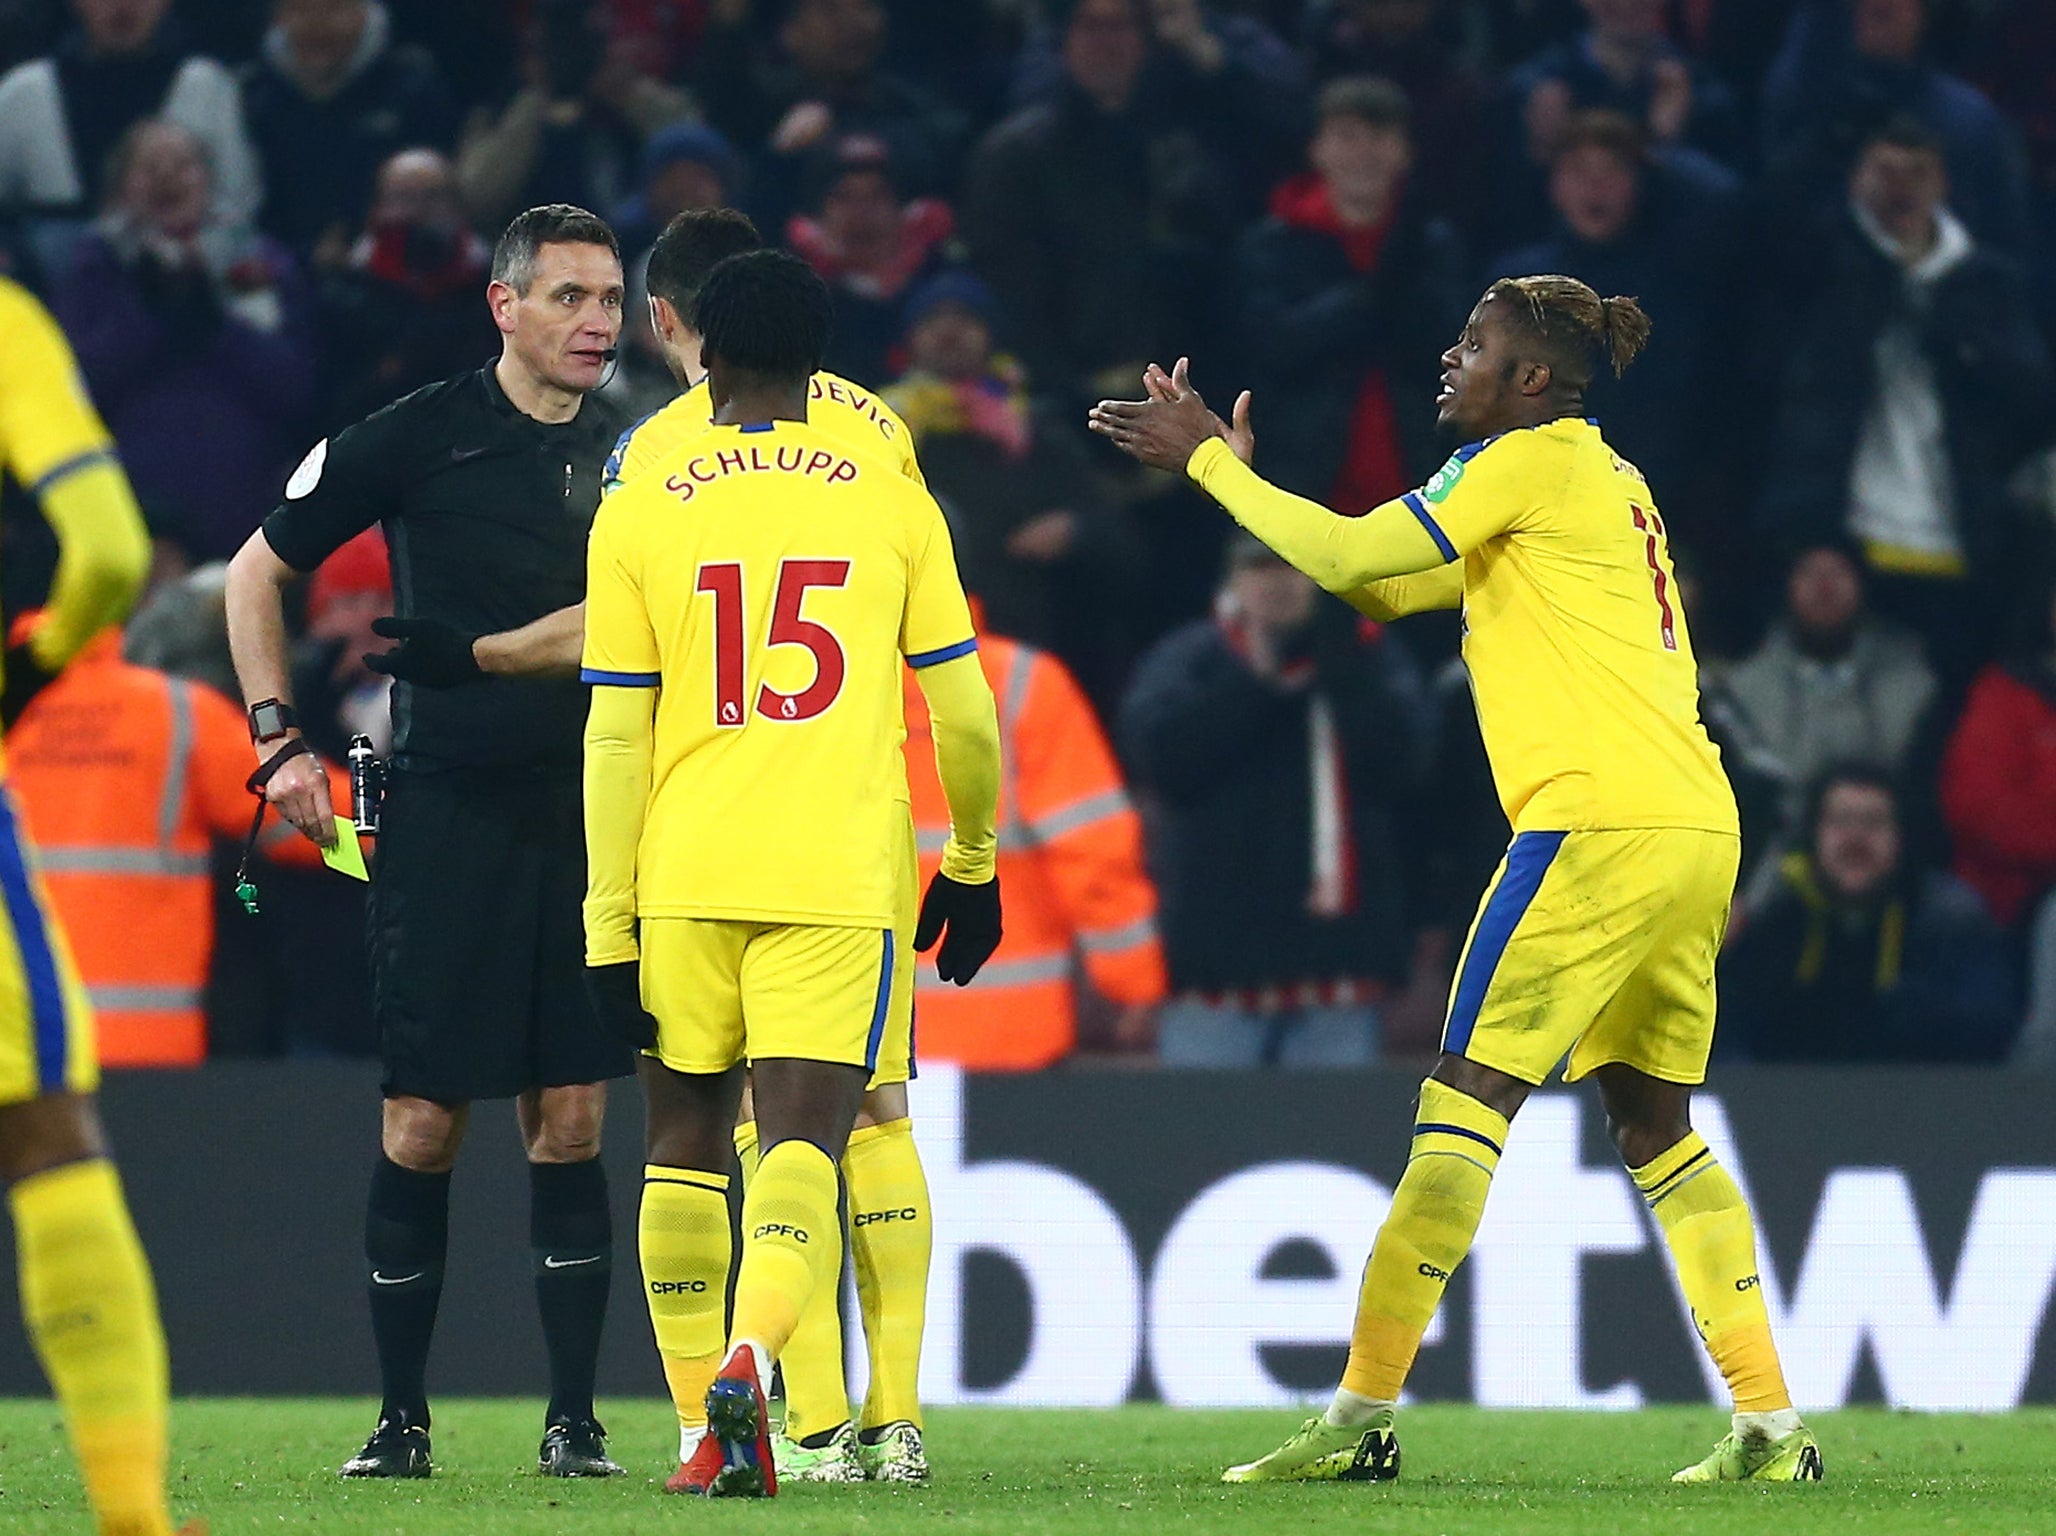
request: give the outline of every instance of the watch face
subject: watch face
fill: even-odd
[[[250,720],[253,738],[259,742],[269,741],[283,735],[288,728],[287,710],[276,701],[266,700],[251,707]]]

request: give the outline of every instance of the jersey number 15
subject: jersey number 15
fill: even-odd
[[[803,691],[787,694],[760,684],[755,701],[755,714],[767,720],[795,722],[813,719],[829,709],[843,688],[847,670],[845,652],[837,637],[824,625],[801,617],[801,608],[809,587],[843,587],[851,568],[848,560],[788,559],[781,562],[765,646],[798,645],[808,649],[815,662],[815,677]],[[712,596],[715,604],[715,692],[716,724],[731,728],[745,725],[746,660],[750,646],[746,636],[743,566],[738,561],[700,565],[695,590]]]

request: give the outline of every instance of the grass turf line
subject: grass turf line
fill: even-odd
[[[172,1487],[178,1516],[205,1516],[213,1536],[301,1532],[348,1536],[618,1536],[689,1525],[696,1531],[1044,1536],[1174,1531],[1192,1536],[1287,1536],[1367,1530],[1444,1535],[1801,1536],[1823,1533],[2025,1536],[2056,1531],[2056,1409],[1997,1416],[1928,1416],[1859,1409],[1815,1418],[1830,1481],[1816,1488],[1672,1488],[1668,1472],[1706,1453],[1726,1424],[1711,1408],[1661,1408],[1626,1414],[1507,1412],[1430,1405],[1401,1414],[1406,1474],[1398,1484],[1226,1488],[1216,1481],[1223,1466],[1265,1452],[1298,1423],[1294,1412],[1206,1411],[1137,1407],[1107,1411],[937,1410],[927,1439],[937,1478],[927,1489],[791,1487],[770,1507],[744,1500],[706,1505],[661,1494],[676,1442],[668,1404],[640,1401],[603,1404],[613,1450],[631,1475],[599,1483],[558,1483],[533,1475],[540,1402],[449,1399],[436,1405],[436,1477],[428,1482],[342,1482],[333,1471],[370,1430],[375,1404],[349,1399],[190,1400],[176,1404]],[[0,1534],[90,1536],[91,1529],[51,1404],[0,1401]]]

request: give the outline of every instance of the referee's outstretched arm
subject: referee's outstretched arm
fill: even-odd
[[[291,693],[287,635],[283,609],[283,589],[302,575],[277,555],[261,529],[251,535],[229,564],[224,592],[231,652],[246,707],[269,701],[290,706]],[[283,763],[265,785],[265,798],[310,840],[323,847],[333,846],[336,835],[327,774],[317,757],[308,752]],[[301,735],[296,726],[286,726],[281,734],[257,744],[259,763],[270,759]]]
[[[512,630],[473,635],[448,624],[417,616],[404,621],[405,633],[376,626],[379,634],[395,634],[399,641],[393,649],[369,658],[372,668],[402,682],[429,688],[448,688],[474,682],[481,676],[572,679],[579,676],[585,624],[585,606],[581,603],[561,608]]]

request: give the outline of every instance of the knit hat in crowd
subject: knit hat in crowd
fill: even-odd
[[[998,303],[992,291],[973,273],[963,270],[952,270],[941,273],[916,286],[909,295],[905,308],[905,327],[910,331],[941,306],[952,304],[961,306],[975,314],[991,329],[998,325]]]

